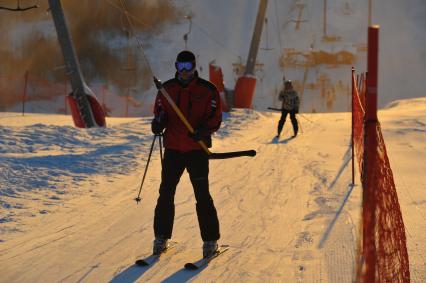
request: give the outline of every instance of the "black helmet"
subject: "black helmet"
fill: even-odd
[[[190,70],[194,70],[196,66],[195,56],[191,51],[185,50],[183,51],[182,51],[178,54],[176,59],[175,66],[178,72],[185,70],[190,71]]]
[[[292,81],[290,80],[285,80],[284,84],[287,85],[292,85]]]
[[[191,51],[185,50],[183,51],[182,51],[177,55],[176,62],[192,62],[195,66],[195,56]]]

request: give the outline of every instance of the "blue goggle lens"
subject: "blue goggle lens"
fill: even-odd
[[[188,70],[186,71],[191,71],[193,68],[194,67],[192,62],[176,62],[175,65],[177,70],[179,71]]]

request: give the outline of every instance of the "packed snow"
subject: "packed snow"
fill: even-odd
[[[22,107],[19,103],[0,114],[0,282],[333,282],[354,282],[360,238],[361,189],[357,165],[354,187],[352,183],[350,142],[351,126],[349,86],[350,66],[317,66],[310,69],[280,66],[278,62],[285,47],[301,51],[349,51],[359,56],[355,65],[360,72],[366,69],[366,52],[356,49],[366,43],[367,4],[356,1],[328,1],[328,35],[342,38],[339,43],[322,41],[322,1],[276,0],[270,1],[257,60],[262,66],[255,72],[258,79],[253,105],[256,110],[236,109],[224,114],[222,126],[213,139],[213,152],[255,149],[257,156],[210,161],[210,188],[218,213],[221,230],[220,244],[229,245],[229,250],[199,271],[187,271],[183,267],[186,262],[200,259],[202,252],[192,187],[186,172],[179,183],[175,200],[176,210],[173,238],[179,244],[151,267],[135,267],[134,261],[152,253],[153,217],[160,181],[160,155],[157,142],[141,194],[141,204],[134,201],[138,193],[153,137],[150,130],[150,118],[107,118],[107,128],[76,129],[69,115],[18,113]],[[406,230],[412,282],[426,282],[426,205],[424,167],[426,156],[426,107],[424,69],[426,65],[424,0],[379,0],[373,2],[373,24],[380,24],[379,91],[379,106],[388,105],[378,112],[395,181]],[[213,60],[223,68],[225,85],[233,89],[236,77],[232,63],[245,63],[259,1],[195,1],[179,0],[174,3],[186,15],[192,15],[192,30],[188,37],[187,47],[196,53],[199,73],[206,79],[208,63]],[[300,124],[299,135],[292,139],[291,122],[287,121],[280,139],[274,139],[280,113],[264,111],[268,106],[278,106],[276,95],[284,77],[314,85],[323,74],[341,87],[330,108],[318,89],[306,90],[298,119]],[[183,19],[178,24],[168,26],[154,37],[138,36],[143,39],[144,51],[156,75],[164,81],[173,75],[173,66],[176,54],[185,47],[182,37],[188,30],[188,21]],[[5,33],[6,44],[0,47],[0,52],[11,47],[17,55],[25,57],[17,42],[25,41],[29,32],[42,30],[55,37],[50,15],[46,14],[45,22],[28,24],[30,30],[8,29]],[[153,87],[135,96],[144,109],[131,109],[130,115],[137,116],[149,113],[156,91]],[[62,94],[50,105],[47,101],[29,102],[26,109],[30,112],[50,112],[64,104]],[[121,99],[116,98],[114,116],[122,115]],[[297,31],[294,20],[300,16],[302,23]],[[90,84],[100,97],[102,92]],[[336,112],[309,114],[314,109],[318,112]]]
[[[353,282],[355,273],[360,223],[361,188],[357,172],[355,186],[351,186],[350,113],[300,114],[298,118],[301,125],[300,134],[293,140],[289,120],[278,142],[274,139],[279,113],[236,109],[224,115],[222,127],[214,137],[212,152],[257,149],[257,156],[210,161],[210,189],[217,208],[221,227],[221,243],[231,248],[200,271],[183,270],[184,263],[200,259],[202,251],[192,188],[186,172],[179,183],[175,200],[176,213],[173,237],[179,244],[152,267],[146,268],[133,266],[135,260],[151,253],[153,238],[153,216],[160,180],[161,163],[157,143],[142,191],[140,205],[135,202],[153,137],[150,132],[150,118],[108,118],[108,128],[90,129],[75,129],[70,116],[32,114],[0,113],[0,129],[2,137],[0,144],[1,199],[0,246],[0,282],[261,282]],[[424,193],[426,185],[423,169],[426,152],[426,98],[396,101],[378,113],[380,119],[402,209],[407,234],[412,282],[424,282],[426,278],[425,258],[426,200]]]

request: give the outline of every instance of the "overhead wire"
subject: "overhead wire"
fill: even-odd
[[[241,56],[237,53],[231,50],[227,47],[222,42],[218,40],[214,37],[209,34],[203,27],[194,21],[194,18],[192,18],[192,24],[200,30],[202,34],[203,34],[209,39],[215,43],[224,50],[230,54],[238,58],[241,58]],[[190,1],[186,0],[184,0],[185,4],[186,7],[192,6],[191,5]]]
[[[239,58],[240,56],[235,52],[226,47],[225,45],[218,40],[213,37],[214,36],[209,35],[209,33],[202,27],[198,24],[192,19],[192,23],[207,37],[214,42],[219,46],[225,50],[226,51],[235,56]]]
[[[277,0],[274,1],[275,19],[275,27],[277,32],[279,45],[280,49],[278,50],[280,50],[279,55],[280,53],[280,58],[284,55],[283,42],[281,35],[281,24],[279,20],[278,11],[278,5]],[[284,62],[279,62],[282,63],[282,69],[283,77],[287,77],[285,75],[285,67]]]
[[[142,25],[146,27],[151,27],[150,25],[142,21],[132,14],[128,12],[129,17],[131,17],[133,21],[137,22],[137,23]],[[106,0],[107,2],[108,3],[115,8],[119,10],[120,10],[121,13],[122,11],[121,7],[117,5],[117,4],[110,0]]]
[[[135,34],[134,31],[134,25],[131,18],[126,5],[125,0],[119,0],[121,6],[121,10],[127,20],[127,21],[129,25],[129,35],[135,39],[137,44],[137,46],[140,50],[142,54],[144,60],[150,73],[154,76],[154,73],[150,63],[147,57],[146,56],[142,43],[139,39]]]
[[[284,57],[284,53],[283,42],[281,34],[281,25],[278,14],[278,5],[277,0],[274,0],[274,5],[275,23],[274,27],[275,27],[278,39],[279,49],[278,56],[280,61],[280,65],[282,70],[282,74],[284,78],[286,77],[284,61],[281,62],[281,58]],[[282,86],[281,87],[280,83],[276,89],[280,89]],[[276,94],[273,103],[275,104],[276,99]]]
[[[275,9],[274,9],[275,11],[276,23],[278,38],[280,49],[282,52],[283,48],[282,40],[281,36],[280,23],[278,15],[278,7],[277,0],[274,1]]]
[[[120,6],[110,0],[106,0],[110,5],[120,10],[125,17],[129,25],[129,31],[131,34],[131,36],[135,38],[138,47],[142,53],[144,59],[149,69],[151,74],[154,74],[151,65],[148,60],[145,53],[142,43],[138,37],[134,34],[134,30],[135,30],[133,21],[135,21],[146,26],[150,26],[141,21],[137,20],[138,19],[129,12],[125,0],[119,0]],[[240,59],[240,57],[237,53],[231,50],[218,40],[209,34],[202,26],[197,23],[192,19],[193,25],[198,28],[201,32],[203,34],[227,52]]]

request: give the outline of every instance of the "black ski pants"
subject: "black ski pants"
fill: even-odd
[[[155,210],[154,223],[154,230],[155,236],[170,239],[172,235],[173,225],[175,212],[174,199],[177,185],[185,169],[187,169],[194,191],[196,202],[196,209],[201,235],[203,241],[211,241],[220,239],[219,226],[219,222],[213,200],[209,192],[209,183],[208,179],[209,167],[209,160],[207,154],[201,150],[197,150],[183,153],[166,148],[163,161],[161,186],[160,184],[159,196]]]
[[[297,135],[298,131],[298,123],[296,117],[296,111],[294,110],[288,110],[282,109],[281,112],[281,117],[278,124],[278,135],[280,135],[286,120],[287,115],[290,114],[290,118],[293,128],[294,135]]]

